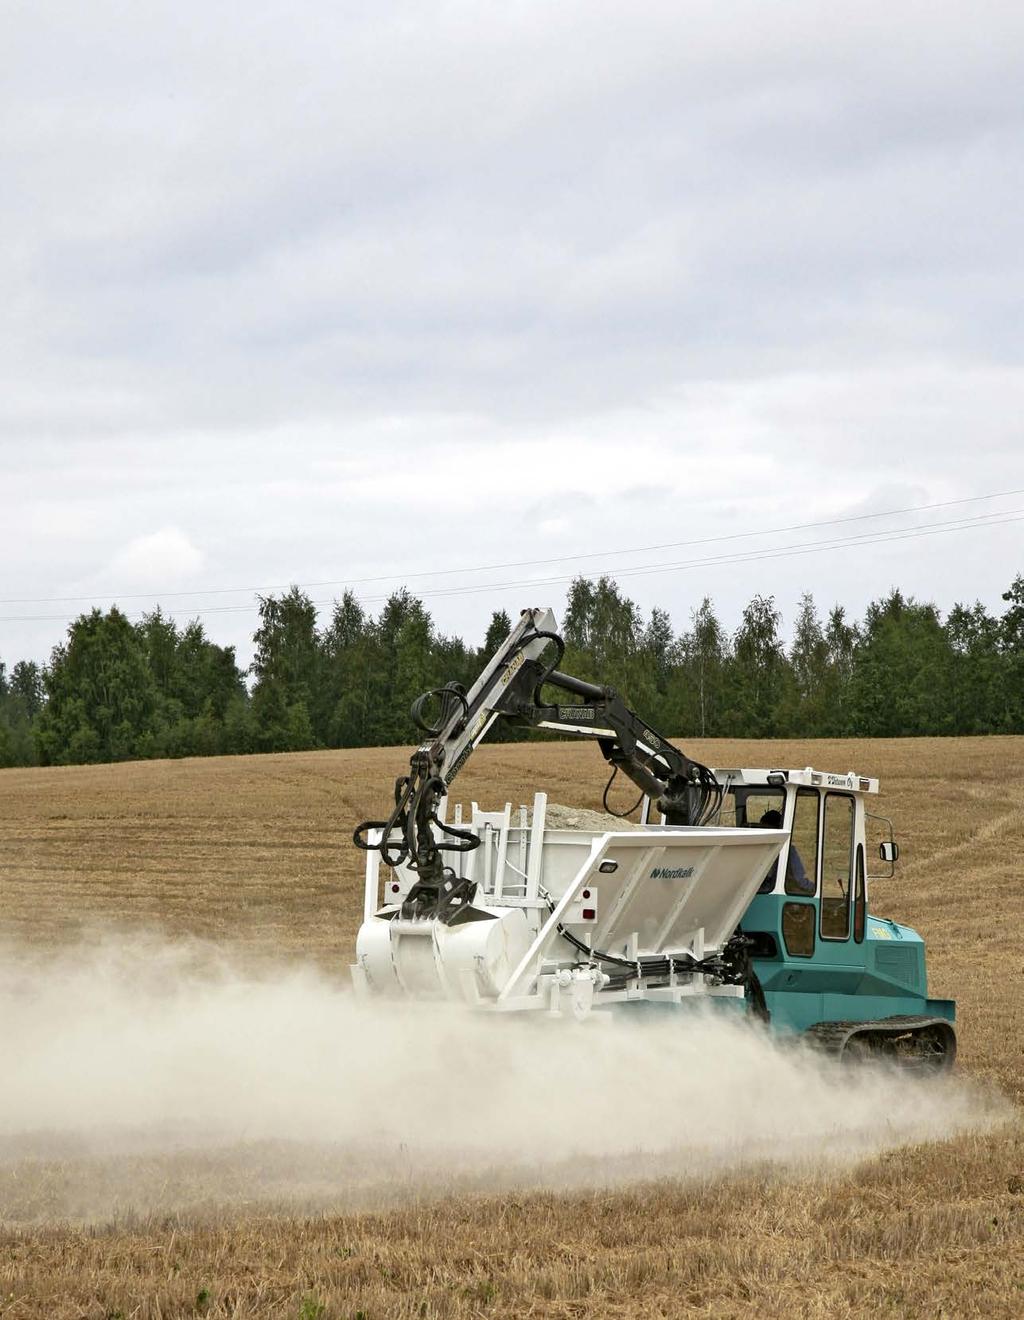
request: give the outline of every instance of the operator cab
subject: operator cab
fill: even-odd
[[[878,780],[853,773],[835,774],[808,767],[800,771],[756,768],[716,769],[715,774],[723,789],[722,804],[711,824],[724,827],[784,829],[789,837],[774,865],[765,876],[743,924],[744,932],[756,933],[758,925],[776,931],[786,957],[813,958],[819,950],[862,944],[866,935],[868,863],[866,853],[867,821],[880,822],[887,837],[877,851],[888,868],[879,874],[891,876],[898,849],[892,837],[891,822],[866,810],[866,798],[878,794]]]
[[[842,957],[842,949],[863,944],[867,928],[867,882],[869,877],[866,842],[868,820],[879,821],[888,837],[878,850],[890,876],[898,850],[892,837],[891,822],[867,810],[867,799],[878,793],[878,780],[849,772],[841,775],[808,768],[801,770],[732,769],[716,771],[724,790],[721,817],[716,824],[755,828],[778,820],[772,813],[781,813],[781,827],[790,835],[775,866],[766,876],[743,925],[757,927],[772,912],[785,957],[805,959],[832,948],[835,957]]]

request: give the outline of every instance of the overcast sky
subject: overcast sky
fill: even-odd
[[[426,598],[441,628],[478,640],[492,608],[561,603],[571,574],[609,569],[642,606],[667,605],[680,628],[706,593],[732,628],[752,593],[775,593],[788,623],[801,590],[854,611],[895,584],[942,605],[979,597],[994,609],[1024,557],[1024,477],[1024,5],[1016,3],[525,3],[118,3],[7,4],[0,43],[0,336],[0,659],[45,658],[73,613],[115,600],[133,615],[157,601],[250,656],[253,591],[301,581],[324,603],[351,580],[370,604],[404,580]],[[729,541],[708,540],[1015,490],[999,499]],[[991,524],[829,548],[835,540],[978,518]],[[439,577],[410,575],[529,560],[551,563]]]

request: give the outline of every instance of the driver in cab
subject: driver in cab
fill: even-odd
[[[806,869],[791,838],[788,853],[785,884],[786,892],[813,895],[815,891],[815,880],[807,875]],[[773,808],[764,812],[758,822],[758,828],[781,829],[783,825],[782,812]],[[770,892],[774,887],[777,869],[777,861],[757,892],[761,893]]]

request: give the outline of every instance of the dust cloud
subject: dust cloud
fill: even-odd
[[[815,1173],[893,1147],[983,1128],[1001,1120],[1001,1103],[960,1077],[928,1082],[878,1070],[846,1071],[798,1046],[780,1047],[758,1030],[696,1014],[566,1023],[533,1014],[499,1019],[439,1005],[360,1006],[346,980],[303,968],[256,971],[206,945],[134,938],[128,942],[110,940],[46,956],[8,950],[0,959],[0,1217],[8,1222],[107,1217],[175,1210],[372,1208],[441,1194],[515,1187],[594,1187],[652,1178],[716,1176],[749,1168]]]

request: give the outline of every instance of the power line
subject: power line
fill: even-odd
[[[618,578],[649,575],[700,568],[712,568],[859,548],[962,531],[976,530],[1024,521],[1024,509],[1014,509],[931,525],[925,528],[882,530],[826,541],[813,541],[794,546],[777,546],[681,561],[596,570],[592,573],[521,579],[498,583],[471,584],[420,592],[424,599],[532,589],[571,582],[575,576],[590,580],[614,574]],[[193,616],[226,613],[250,613],[258,607],[250,603],[204,607],[190,612]],[[0,616],[0,622],[67,622],[71,616],[57,614],[37,616]],[[374,604],[388,600],[386,595],[362,597],[362,604]],[[333,603],[329,598],[311,602],[315,605],[327,605]]]
[[[981,515],[976,519],[934,525],[926,528],[881,531],[832,541],[806,543],[796,546],[782,546],[682,561],[618,568],[612,567],[580,575],[590,580],[604,576],[626,577],[650,575],[670,571],[680,571],[701,567],[718,567],[861,546],[868,546],[950,532],[976,529],[1024,520],[1024,509],[1014,509],[998,514]],[[555,585],[572,581],[572,576],[562,576],[431,590],[422,593],[425,599],[480,593],[487,590],[520,589],[534,586]],[[386,596],[363,598],[366,604],[386,600]]]
[[[293,585],[308,589],[336,586],[351,587],[389,581],[412,581],[426,578],[473,574],[515,568],[537,567],[547,564],[573,563],[600,557],[644,553],[728,542],[762,536],[779,535],[868,520],[901,516],[1023,494],[1024,487],[873,513],[867,513],[773,528],[767,528],[687,540],[503,563],[380,575],[365,577],[301,582],[268,586],[126,593],[109,591],[90,595],[0,599],[0,606],[24,604],[77,603],[108,599],[115,600],[175,599],[215,595],[258,594],[287,589]],[[214,609],[251,608],[248,604],[244,606],[208,607],[195,613],[210,612]],[[14,621],[18,616],[0,616],[0,621]],[[58,616],[36,616],[40,618],[54,618]]]

